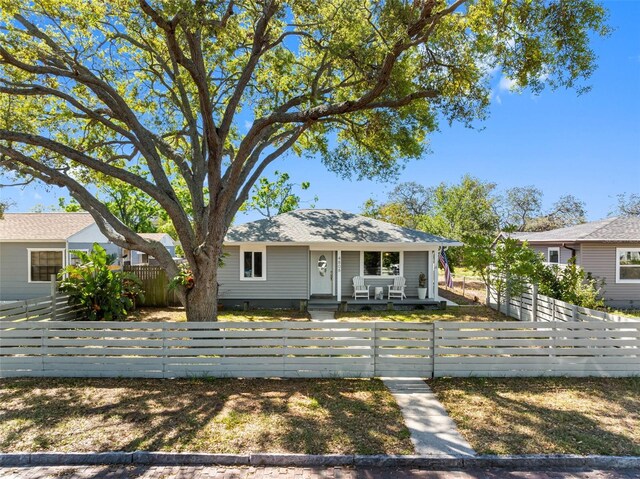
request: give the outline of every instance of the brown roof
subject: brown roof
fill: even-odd
[[[0,219],[0,241],[31,241],[35,240],[50,241],[66,241],[69,237],[82,230],[94,223],[94,220],[89,213],[79,212],[77,213],[56,212],[52,213],[5,213],[3,219]]]

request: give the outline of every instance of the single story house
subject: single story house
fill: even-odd
[[[371,218],[334,209],[302,209],[230,228],[224,242],[224,264],[219,273],[221,303],[227,306],[239,306],[245,301],[264,306],[281,307],[297,307],[301,300],[322,301],[327,305],[349,300],[361,304],[366,300],[353,298],[353,277],[363,277],[366,286],[370,288],[372,302],[376,292],[383,294],[386,303],[388,287],[397,275],[405,278],[406,301],[418,302],[418,283],[421,272],[426,275],[427,296],[425,302],[438,301],[438,248],[461,245],[462,243],[424,232],[402,227]]]
[[[527,242],[532,249],[542,254],[547,262],[552,264],[565,265],[573,256],[577,264],[593,276],[604,281],[603,296],[607,304],[613,307],[636,308],[640,306],[640,217],[612,217],[601,220],[544,232],[520,233],[510,233],[511,237]]]
[[[101,232],[90,214],[83,212],[69,213],[63,212],[51,213],[5,213],[0,222],[0,301],[14,301],[46,296],[51,293],[51,275],[56,274],[64,267],[77,260],[71,251],[78,250],[89,251],[94,243],[98,243],[110,254],[115,254],[117,258],[116,263],[121,266],[124,262],[122,249],[109,241]],[[167,241],[163,233],[160,241],[166,245]],[[168,248],[173,253],[173,243]]]

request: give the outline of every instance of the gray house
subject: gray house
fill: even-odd
[[[123,253],[121,248],[110,242],[100,231],[91,215],[83,212],[73,213],[5,213],[4,218],[0,220],[0,301],[14,301],[46,296],[51,292],[51,274],[57,274],[60,269],[77,260],[71,251],[77,250],[89,251],[94,243],[99,243],[108,253],[117,255],[117,264],[123,264]],[[157,239],[164,244],[168,242],[164,234],[158,234]],[[166,247],[173,253],[173,242]],[[155,235],[148,239],[156,239]]]
[[[120,249],[109,241],[99,230],[90,214],[86,213],[6,213],[0,223],[0,301],[21,300],[49,295],[51,291],[50,276],[75,260],[72,250],[90,250],[94,242],[102,245],[109,254],[120,254]]]
[[[427,277],[427,302],[438,301],[438,248],[461,245],[461,243],[424,232],[401,227],[374,219],[333,209],[303,209],[292,212],[232,227],[225,238],[224,251],[224,265],[219,271],[221,303],[234,307],[246,301],[267,306],[297,306],[301,300],[317,301],[327,305],[349,300],[362,304],[367,300],[353,298],[353,277],[361,277],[371,293],[370,302],[387,300],[388,287],[397,275],[405,278],[406,301],[417,303],[419,274],[424,273]]]
[[[511,236],[527,242],[531,248],[542,254],[548,263],[565,265],[571,257],[575,257],[576,264],[595,277],[605,280],[603,295],[607,304],[614,307],[637,308],[640,304],[640,217],[613,217],[570,227],[562,228],[544,232],[528,233],[512,233]]]

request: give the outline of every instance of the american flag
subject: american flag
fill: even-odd
[[[440,264],[444,270],[446,286],[453,289],[453,281],[451,273],[446,256],[444,248],[441,248],[440,252],[439,259]]]

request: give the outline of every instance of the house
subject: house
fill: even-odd
[[[524,233],[512,233],[511,237],[527,242],[532,249],[542,254],[547,263],[565,265],[573,256],[577,264],[598,279],[604,279],[603,296],[607,304],[614,307],[633,308],[640,306],[640,217],[614,217],[601,220],[544,232]]]
[[[77,260],[71,251],[78,250],[89,251],[94,243],[98,243],[110,254],[115,254],[117,258],[116,263],[122,266],[122,249],[111,242],[101,233],[91,214],[83,212],[72,213],[62,212],[53,213],[5,213],[0,222],[0,301],[13,301],[46,296],[51,293],[51,275],[57,274],[61,269]],[[163,233],[158,239],[173,253],[173,241],[169,247]],[[157,237],[146,235],[152,240]]]
[[[158,265],[157,261],[152,257],[150,257],[145,253],[139,251],[123,249],[122,253],[123,263],[125,265]],[[175,256],[175,243],[172,237],[166,233],[139,233],[139,236],[147,240],[157,241],[164,245],[173,257]]]
[[[224,244],[224,264],[219,273],[221,303],[227,306],[239,306],[245,301],[268,307],[297,307],[301,300],[318,301],[334,305],[342,301],[352,301],[362,304],[367,300],[353,300],[353,277],[360,276],[365,278],[365,284],[370,287],[372,301],[376,292],[382,292],[387,301],[387,287],[393,283],[393,277],[399,275],[405,277],[407,301],[417,302],[418,276],[423,272],[427,277],[427,302],[438,301],[438,251],[440,247],[457,246],[461,243],[424,232],[405,228],[367,217],[334,209],[303,209],[229,228]]]
[[[51,275],[57,274],[59,270],[75,260],[72,250],[80,250],[89,251],[94,243],[99,243],[110,254],[119,254],[120,250],[117,246],[109,242],[101,232],[89,213],[64,213],[5,213],[0,223],[0,300],[5,301],[29,299],[51,294]]]

